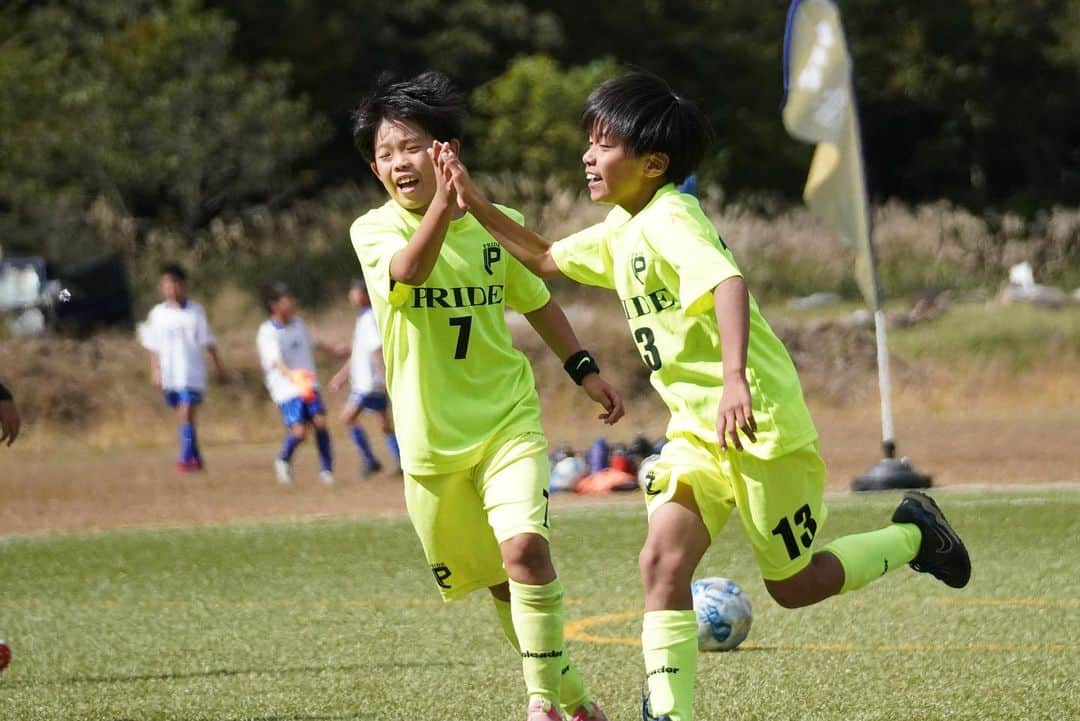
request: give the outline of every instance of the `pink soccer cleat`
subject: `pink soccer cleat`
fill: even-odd
[[[563,721],[563,717],[553,704],[543,699],[535,699],[529,703],[526,717],[526,721]]]

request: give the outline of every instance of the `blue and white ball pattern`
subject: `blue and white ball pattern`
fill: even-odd
[[[698,646],[701,651],[725,651],[735,649],[747,636],[750,630],[752,621],[752,609],[750,599],[734,581],[725,578],[713,577],[694,581],[691,587],[694,609],[698,623]]]

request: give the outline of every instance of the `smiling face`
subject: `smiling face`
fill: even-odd
[[[377,176],[391,198],[403,207],[415,213],[425,212],[436,193],[435,167],[428,152],[434,141],[432,135],[417,124],[406,120],[392,120],[386,119],[381,122],[375,135],[374,158],[370,165],[373,173]],[[458,151],[458,141],[451,140],[451,146]]]
[[[637,156],[620,140],[606,133],[598,122],[589,134],[588,146],[582,157],[586,175],[586,181],[590,197],[594,202],[620,205],[633,215],[641,210],[664,183],[668,160],[666,154],[650,153]]]

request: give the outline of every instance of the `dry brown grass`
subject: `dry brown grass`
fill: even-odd
[[[165,229],[145,230],[101,201],[88,217],[107,249],[119,249],[130,256],[141,293],[138,313],[144,313],[153,299],[150,289],[159,258],[178,258],[194,270],[193,295],[206,303],[226,362],[236,373],[235,383],[210,389],[202,426],[209,443],[276,438],[277,418],[263,388],[254,348],[254,332],[263,315],[251,292],[261,281],[281,275],[300,285],[301,295],[325,302],[311,319],[319,332],[340,342],[348,338],[352,317],[338,291],[357,270],[347,235],[348,224],[361,212],[384,201],[379,191],[342,188],[284,210],[257,209],[239,217],[217,219],[197,237],[185,237]],[[0,345],[0,372],[16,389],[33,437],[105,448],[172,443],[173,431],[156,389],[149,386],[145,352],[127,335],[105,334],[83,341],[55,339],[9,340]],[[1054,208],[1028,222],[1016,216],[979,217],[943,202],[911,208],[893,202],[875,209],[875,225],[883,285],[894,298],[926,288],[985,288],[990,293],[1014,261],[1030,260],[1038,278],[1080,284],[1080,209]],[[744,205],[724,204],[716,191],[706,193],[702,204],[734,251],[757,298],[766,300],[831,289],[855,297],[850,251],[803,209],[763,212]],[[840,407],[874,402],[876,394],[872,335],[835,324],[825,327],[772,319],[798,365],[809,396],[817,402]],[[605,369],[647,412],[642,417],[663,417],[611,296],[564,282],[552,284],[586,342],[599,354]],[[605,212],[575,191],[511,175],[484,179],[495,198],[523,210],[530,225],[550,237],[560,237],[600,219]],[[530,331],[520,329],[515,336],[535,364],[537,379],[551,418],[570,422],[586,411],[555,361]],[[959,383],[980,384],[990,369],[969,374],[965,364],[897,359],[893,362],[900,396],[909,387],[951,388]],[[1053,377],[1057,371],[1044,362],[1028,373]],[[321,374],[325,380],[335,368],[327,360]],[[663,425],[640,421],[652,433]]]
[[[0,364],[6,381],[14,388],[27,424],[25,443],[102,449],[174,445],[175,430],[159,391],[150,385],[146,351],[128,334],[109,333],[82,340],[52,338],[12,340],[0,344]],[[948,407],[976,396],[984,404],[1057,407],[1080,400],[1080,386],[1074,372],[1075,355],[1070,352],[1020,367],[966,356],[951,358],[893,356],[892,365],[898,413]],[[268,442],[280,437],[279,419],[263,385],[253,337],[262,315],[243,292],[229,289],[207,305],[221,353],[233,375],[231,384],[211,386],[201,413],[201,437],[209,444]],[[829,320],[800,321],[782,317],[771,321],[797,364],[806,394],[816,408],[872,410],[877,404],[876,361],[872,331]],[[597,354],[604,372],[632,404],[632,416],[613,435],[628,440],[637,430],[658,437],[666,424],[666,411],[653,391],[614,296],[598,289],[560,287],[555,290],[581,340]],[[568,381],[560,364],[520,315],[510,317],[515,343],[531,359],[553,441],[579,439],[579,428],[587,425],[598,431],[589,420],[595,411],[576,387]],[[342,298],[334,307],[305,316],[318,336],[334,343],[348,342],[352,329],[352,313]],[[325,382],[339,366],[337,360],[320,357],[320,376]],[[344,402],[344,395],[328,396],[332,413]]]

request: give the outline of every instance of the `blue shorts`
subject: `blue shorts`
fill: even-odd
[[[180,405],[197,406],[201,404],[202,400],[202,392],[194,389],[186,388],[178,390],[165,390],[163,394],[166,403],[170,408],[174,408]]]
[[[305,401],[298,397],[285,402],[279,405],[284,424],[289,427],[299,423],[307,422],[317,415],[325,415],[326,411],[320,396],[317,392],[311,401]]]
[[[388,398],[385,392],[379,391],[374,391],[367,393],[352,392],[348,399],[348,404],[362,410],[381,411],[385,411],[388,406]]]

